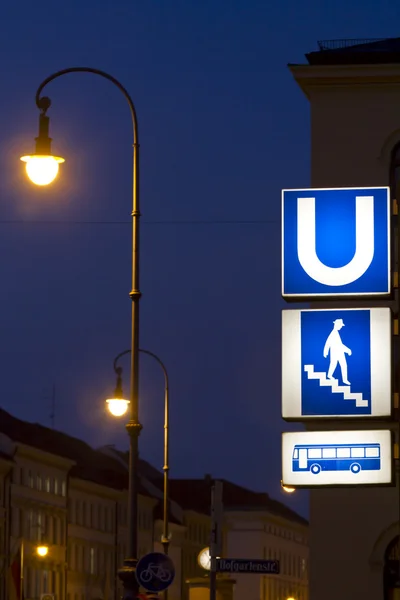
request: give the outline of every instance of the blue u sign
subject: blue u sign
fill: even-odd
[[[289,299],[318,297],[359,296],[384,296],[390,294],[390,204],[389,187],[378,187],[374,188],[355,188],[282,190],[282,297]]]

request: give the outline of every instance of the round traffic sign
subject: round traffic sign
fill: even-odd
[[[154,552],[143,556],[139,561],[136,568],[136,578],[139,584],[146,590],[150,592],[159,592],[168,588],[172,583],[175,576],[175,569],[172,561],[166,554]]]

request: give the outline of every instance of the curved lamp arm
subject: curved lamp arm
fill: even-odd
[[[35,99],[36,104],[40,111],[45,115],[48,109],[51,105],[51,99],[45,96],[41,96],[43,89],[52,81],[66,74],[82,72],[98,75],[112,82],[124,95],[129,105],[131,113],[133,126],[133,141],[134,145],[138,144],[138,124],[135,106],[131,97],[126,89],[117,79],[105,72],[100,70],[88,67],[73,67],[58,71],[46,78],[39,86],[36,92]]]

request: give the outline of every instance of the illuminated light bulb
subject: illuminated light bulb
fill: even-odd
[[[130,401],[124,399],[118,398],[111,399],[106,400],[108,407],[109,412],[114,416],[118,417],[123,415],[127,412]]]
[[[37,554],[41,557],[45,557],[48,553],[48,547],[43,545],[44,546],[38,546],[36,549]]]
[[[21,161],[26,162],[26,172],[30,180],[35,184],[41,186],[48,185],[53,182],[57,175],[59,170],[59,164],[65,162],[63,158],[50,155],[29,155],[21,157]]]

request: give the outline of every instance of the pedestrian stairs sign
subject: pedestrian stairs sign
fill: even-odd
[[[391,315],[389,307],[377,308],[298,310],[284,310],[282,314],[282,417],[288,420],[299,420],[317,418],[361,417],[365,418],[391,416]]]

